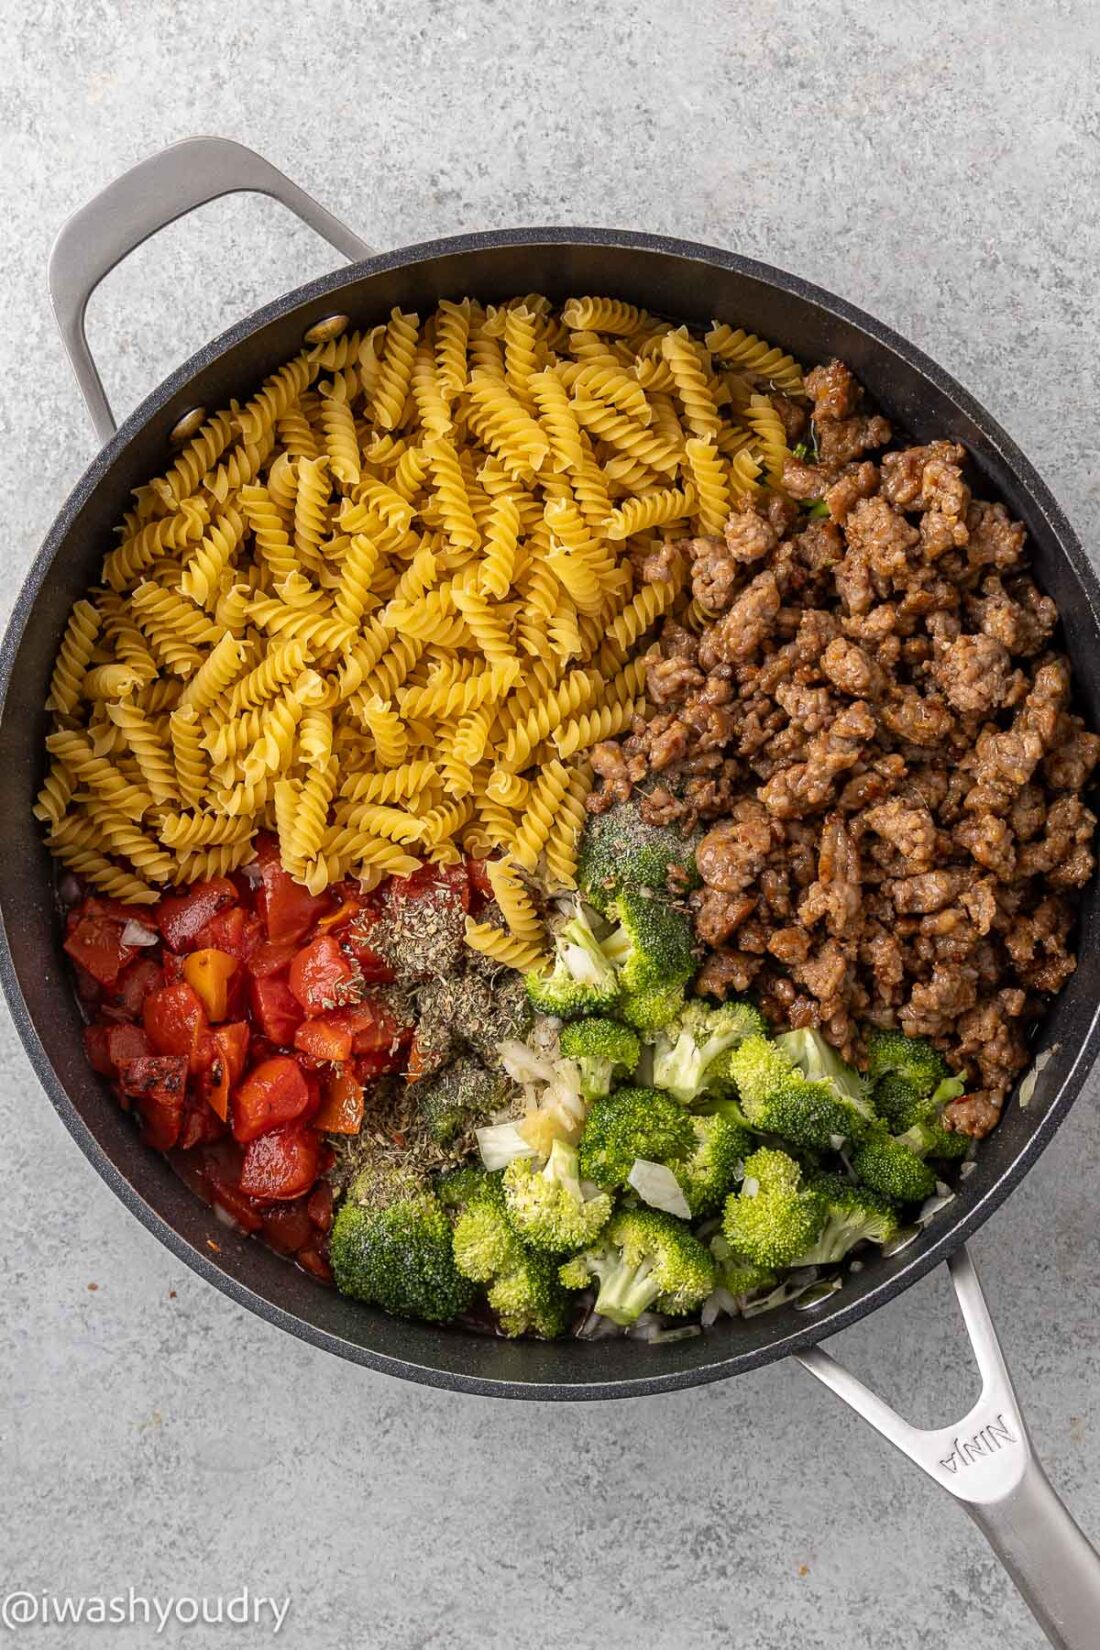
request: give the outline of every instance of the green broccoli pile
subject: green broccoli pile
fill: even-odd
[[[855,1070],[813,1029],[772,1032],[758,1008],[744,999],[716,1003],[685,994],[696,967],[690,918],[676,896],[694,883],[693,844],[671,832],[647,832],[636,818],[616,825],[617,808],[587,827],[580,861],[578,898],[559,916],[551,964],[524,982],[537,1021],[526,1042],[502,1046],[528,1107],[543,1081],[574,1099],[553,1112],[556,1132],[526,1138],[515,1091],[508,1122],[481,1131],[484,1161],[429,1178],[395,1169],[360,1175],[336,1214],[330,1255],[338,1288],[395,1313],[440,1322],[467,1314],[490,1315],[500,1334],[551,1338],[599,1325],[651,1335],[697,1332],[660,1322],[768,1309],[828,1276],[862,1244],[896,1244],[969,1143],[944,1125],[944,1107],[964,1089],[932,1044],[890,1031],[868,1030],[866,1071]],[[503,1096],[460,1065],[432,1099],[433,1127],[450,1131]]]

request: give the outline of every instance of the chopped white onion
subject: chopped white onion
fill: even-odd
[[[628,1337],[641,1339],[652,1345],[665,1344],[695,1337],[702,1332],[699,1324],[680,1325],[668,1328],[662,1327],[659,1322],[642,1324],[641,1320],[626,1331]]]
[[[960,1180],[968,1178],[973,1172],[977,1165],[975,1159],[969,1159],[963,1162],[959,1170],[959,1176]]]
[[[480,1155],[485,1168],[491,1172],[505,1168],[510,1162],[518,1158],[535,1158],[539,1154],[525,1141],[514,1123],[508,1122],[479,1128],[475,1131]]]
[[[258,860],[253,859],[239,868],[241,874],[252,888],[258,886],[262,881],[262,870]]]
[[[918,1226],[925,1227],[945,1207],[955,1199],[955,1193],[941,1182],[937,1182],[937,1193],[926,1200],[916,1217]]]
[[[840,1152],[846,1143],[846,1136],[838,1134],[831,1134],[829,1138],[832,1149],[837,1152]]]
[[[700,1316],[702,1325],[706,1328],[710,1328],[721,1314],[737,1316],[740,1310],[737,1300],[724,1286],[719,1286],[704,1301]]]
[[[502,1066],[506,1073],[519,1083],[541,1082],[546,1083],[553,1081],[555,1074],[555,1067],[551,1060],[533,1050],[525,1043],[515,1039],[507,1039],[500,1044],[499,1051]]]
[[[600,985],[604,977],[604,972],[598,963],[583,947],[567,944],[561,946],[561,956],[568,972],[573,979],[581,983],[596,986]]]
[[[1037,1054],[1033,1064],[1022,1080],[1019,1095],[1019,1105],[1026,1109],[1031,1103],[1039,1077],[1045,1067],[1060,1048],[1061,1044],[1055,1044]]]
[[[755,1197],[759,1191],[759,1183],[758,1179],[752,1176],[745,1176],[743,1182],[740,1195],[748,1197]]]
[[[121,938],[123,944],[137,946],[151,946],[157,944],[159,936],[156,931],[132,917],[123,926]]]
[[[690,1219],[690,1209],[681,1187],[674,1174],[667,1166],[636,1158],[628,1177],[628,1183],[648,1205],[685,1220]]]

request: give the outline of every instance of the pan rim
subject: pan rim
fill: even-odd
[[[1002,1204],[1046,1148],[1077,1097],[1100,1046],[1100,1016],[1093,1014],[1058,1090],[1013,1159],[969,1209],[945,1220],[942,1233],[897,1271],[846,1302],[841,1291],[802,1327],[755,1347],[688,1367],[613,1380],[521,1382],[436,1367],[360,1345],[301,1317],[244,1284],[197,1247],[147,1202],[95,1138],[54,1068],[24,1000],[0,910],[0,984],[30,1064],[65,1127],[108,1186],[153,1235],[202,1278],[268,1322],[321,1349],[368,1368],[414,1382],[482,1396],[575,1401],[644,1396],[723,1380],[815,1345],[879,1309],[949,1257]],[[88,465],[60,509],[33,560],[14,603],[0,647],[0,718],[4,716],[14,665],[34,604],[77,515],[135,436],[196,374],[228,355],[265,326],[365,278],[456,254],[544,244],[629,249],[661,254],[731,271],[810,303],[863,333],[878,347],[915,370],[980,429],[991,450],[1016,479],[1072,569],[1094,619],[1100,609],[1100,585],[1074,529],[1033,464],[991,414],[934,360],[884,323],[827,290],[774,266],[702,243],[633,231],[561,226],[536,226],[437,238],[375,255],[317,278],[271,300],[206,343],[145,396]]]

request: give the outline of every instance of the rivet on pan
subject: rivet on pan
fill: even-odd
[[[183,415],[170,432],[169,441],[174,445],[183,443],[195,435],[206,419],[207,415],[205,407],[197,406]]]
[[[336,314],[323,319],[314,324],[304,333],[303,342],[308,346],[322,344],[340,336],[349,324],[349,316],[341,314]]]

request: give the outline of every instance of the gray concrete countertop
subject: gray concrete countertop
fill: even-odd
[[[340,0],[335,3],[0,0],[0,386],[1,602],[6,609],[39,540],[94,447],[48,311],[43,274],[51,237],[65,215],[123,169],[176,137],[214,131],[255,146],[381,248],[472,227],[575,222],[661,230],[732,248],[796,271],[865,307],[928,350],[983,400],[1036,461],[1092,549],[1098,490],[1096,394],[1100,14],[1087,0],[756,4],[662,1],[499,5]],[[354,1644],[376,1650],[622,1650],[873,1646],[878,1650],[1026,1650],[1040,1636],[965,1517],[795,1367],[774,1367],[731,1384],[603,1406],[506,1405],[407,1386],[338,1362],[268,1328],[200,1282],[149,1237],[97,1179],[50,1112],[3,1014],[1,1023],[4,1307],[0,1329],[0,1587],[77,1592],[290,1593],[293,1607],[277,1642],[317,1650]],[[1094,1078],[1049,1152],[973,1246],[1042,1457],[1085,1527],[1100,1532],[1100,1275],[1096,1227],[1100,1127]],[[89,328],[120,412],[201,341],[262,301],[330,266],[331,253],[268,201],[233,199],[208,208],[147,246],[95,298]],[[972,1382],[945,1279],[929,1280],[840,1340],[842,1355],[925,1423],[960,1410]],[[161,1642],[150,1627],[36,1628],[43,1649]],[[264,1642],[265,1631],[200,1625],[161,1636],[197,1647]]]

